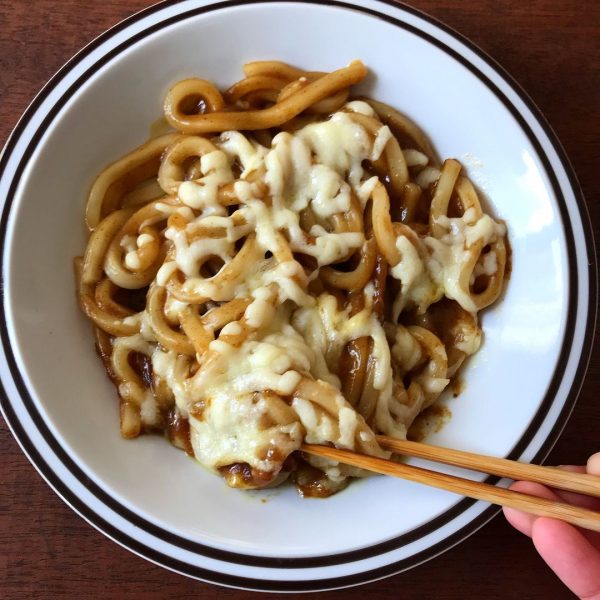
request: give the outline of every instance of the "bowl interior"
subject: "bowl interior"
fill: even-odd
[[[144,38],[88,77],[52,123],[30,159],[12,211],[7,249],[7,317],[14,352],[32,397],[62,445],[92,479],[133,511],[179,535],[224,549],[259,555],[307,556],[345,551],[378,543],[411,530],[449,509],[458,500],[454,495],[381,476],[353,484],[345,491],[325,501],[300,500],[290,487],[255,494],[229,490],[223,482],[157,436],[125,441],[119,435],[116,393],[95,354],[91,329],[76,305],[72,260],[85,249],[83,217],[86,195],[97,172],[148,138],[150,125],[160,117],[162,101],[169,85],[186,76],[200,76],[225,87],[239,79],[244,61],[276,58],[313,70],[332,70],[360,57],[372,71],[360,91],[398,107],[426,130],[441,157],[458,157],[486,197],[493,213],[507,222],[512,252],[512,274],[503,300],[482,316],[486,343],[464,370],[465,391],[456,399],[445,398],[453,417],[430,442],[502,456],[510,452],[528,427],[545,394],[557,360],[563,334],[568,296],[566,246],[556,201],[534,148],[504,105],[473,73],[426,39],[355,11],[312,5],[277,4],[268,6],[244,6],[189,18]]]

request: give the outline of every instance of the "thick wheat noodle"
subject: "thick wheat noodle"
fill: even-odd
[[[227,183],[219,187],[218,194],[218,203],[222,206],[231,206],[239,204],[240,201],[238,197],[235,192],[234,185],[233,183]]]
[[[174,395],[164,380],[155,374],[153,374],[152,388],[152,392],[156,400],[158,406],[161,411],[167,412],[172,409],[175,400]],[[181,448],[185,450],[185,445]]]
[[[140,434],[142,429],[142,424],[139,406],[132,402],[124,400],[120,397],[119,401],[120,407],[120,429],[122,437],[129,439],[137,438]]]
[[[120,317],[107,310],[104,310],[98,307],[93,296],[93,292],[88,285],[82,284],[79,294],[80,304],[82,310],[95,325],[110,334],[119,337],[133,335],[139,332],[140,327],[139,320],[132,317]]]
[[[415,411],[414,416],[418,415],[425,407],[426,397],[425,393],[421,385],[414,381],[411,381],[407,393],[410,405],[413,406]]]
[[[372,304],[371,308],[372,312],[379,320],[383,325],[384,319],[384,301],[386,289],[386,285],[389,268],[389,266],[385,258],[382,254],[377,253],[375,263],[372,280],[373,282],[373,291]]]
[[[101,309],[97,304],[95,298],[95,285],[84,283],[82,276],[82,259],[78,258],[74,262],[75,273],[77,284],[79,301],[82,311],[93,321],[96,326],[110,334],[116,336],[128,336],[133,335],[139,332],[139,321],[130,317],[121,318],[106,310]]]
[[[314,71],[305,71],[294,67],[286,63],[278,61],[253,61],[244,64],[243,70],[246,77],[250,77],[259,75],[279,78],[289,82],[302,77],[313,78],[321,76],[326,72]]]
[[[345,375],[342,379],[342,391],[345,397],[352,406],[356,407],[360,400],[363,390],[369,350],[369,338],[363,337],[348,342],[343,352],[352,361],[352,365],[345,371]],[[340,364],[346,364],[344,361]]]
[[[374,415],[378,398],[380,392],[374,388],[375,361],[372,352],[369,351],[366,357],[360,357],[366,362],[364,379],[364,383],[361,395],[357,405],[357,410],[369,424]],[[373,343],[369,340],[369,345]]]
[[[236,333],[229,333],[225,330],[222,330],[218,338],[221,341],[233,347],[240,347],[246,339],[256,330],[256,327],[250,325],[245,318],[245,317],[240,314],[236,318],[229,321],[229,323],[236,323],[238,330]],[[273,285],[271,285],[272,296],[271,303],[275,303],[276,295],[274,292]]]
[[[233,347],[240,347],[247,338],[256,330],[256,327],[251,326],[243,316],[240,320],[234,321],[238,326],[239,332],[233,334],[224,332],[222,331],[218,338],[219,340],[224,342]]]
[[[197,356],[201,359],[207,351],[209,345],[214,339],[213,331],[207,328],[204,324],[202,319],[192,306],[186,306],[181,312],[179,316],[181,326],[185,334],[192,343]]]
[[[152,227],[145,225],[150,222],[154,224],[167,220],[168,216],[160,207],[166,205],[178,205],[178,200],[174,197],[164,197],[159,201],[150,203],[138,209],[135,213],[131,214],[121,227],[112,237],[106,251],[103,268],[106,273],[115,284],[125,289],[139,289],[149,285],[164,260],[165,250],[160,241],[159,233]],[[123,262],[123,250],[121,246],[121,242],[125,236],[137,236],[142,233],[147,233],[153,240],[136,251],[139,261],[138,269],[134,270],[129,269]],[[106,238],[113,231],[112,227],[106,234]]]
[[[330,96],[312,105],[306,109],[307,113],[313,115],[324,115],[331,114],[339,109],[347,102],[349,94],[349,88],[345,88]],[[276,100],[278,103],[283,101],[290,97],[323,75],[316,77],[304,77],[288,83],[280,92]]]
[[[147,296],[147,310],[152,328],[160,344],[169,350],[172,350],[180,354],[189,355],[193,356],[196,351],[193,344],[186,334],[174,330],[170,325],[165,317],[164,311],[167,293],[165,288],[154,284],[150,289]]]
[[[336,394],[340,394],[334,387],[321,381],[312,380],[303,377],[293,393],[294,397],[298,397],[309,401],[313,404],[320,407],[326,412],[335,416],[339,411],[336,401]],[[363,453],[378,456],[382,455],[382,452],[376,441],[374,436],[361,415],[357,415],[358,426],[355,436],[356,450]]]
[[[120,181],[134,170],[146,164],[158,162],[165,149],[177,139],[182,137],[177,133],[162,136],[149,141],[128,154],[102,171],[95,181],[90,192],[86,208],[86,222],[89,229],[94,230],[98,225],[105,214],[106,204],[113,204],[124,195],[121,190],[114,191]],[[149,174],[140,179],[139,183],[149,178]],[[121,207],[111,205],[111,210]],[[132,189],[136,186],[132,185]]]
[[[325,267],[321,269],[320,276],[327,284],[340,289],[349,290],[363,289],[371,277],[375,265],[376,257],[376,243],[374,239],[370,238],[364,244],[360,252],[360,259],[358,264],[354,270],[346,272],[337,270],[331,267]]]
[[[372,200],[372,224],[375,237],[379,249],[391,266],[395,266],[399,262],[401,257],[400,252],[396,246],[396,240],[393,225],[390,216],[390,207],[389,198],[384,186],[378,181],[374,188],[371,196]]]
[[[112,367],[110,359],[112,352],[112,344],[113,336],[112,336],[94,324],[92,324],[96,345],[96,349],[101,358],[108,375],[112,382],[115,380],[114,374],[112,371]]]
[[[401,218],[403,222],[408,223],[413,222],[418,210],[422,194],[421,188],[415,182],[409,182],[404,187],[404,191],[402,197],[402,203],[404,207]]]
[[[163,196],[156,201],[148,203],[145,207],[150,207],[157,210],[152,210],[151,216],[139,223],[139,227],[154,226],[166,220],[166,226],[170,227],[169,220],[174,217],[183,219],[184,222],[188,222],[181,213],[182,209],[185,213],[186,209],[184,204],[179,201],[176,197],[170,196]]]
[[[349,316],[352,317],[364,310],[366,302],[365,301],[365,296],[362,290],[351,290],[348,294],[347,299],[342,297],[343,302],[342,302],[341,306],[345,306],[349,308]],[[377,259],[377,252],[375,257]],[[370,274],[373,275],[373,272]]]
[[[125,401],[133,403],[140,407],[144,399],[146,389],[144,384],[140,377],[132,368],[129,361],[129,357],[132,352],[137,352],[138,350],[129,346],[126,342],[127,338],[121,338],[113,344],[112,363],[112,368],[115,375],[120,383],[120,391],[121,395]]]
[[[468,260],[462,263],[458,281],[459,288],[466,294],[468,295],[477,309],[477,304],[476,299],[471,292],[471,278],[484,246],[482,241],[476,241],[469,249]],[[489,295],[484,292],[481,296],[484,299]]]
[[[135,252],[137,257],[137,262],[134,270],[138,272],[143,272],[150,269],[155,262],[160,252],[161,242],[159,233],[154,227],[148,226],[142,226],[139,231],[139,235],[146,237],[144,244],[137,248]]]
[[[349,95],[349,88],[344,88],[335,94],[316,103],[306,110],[308,114],[321,115],[327,115],[339,110],[348,101]]]
[[[96,305],[102,310],[112,314],[118,317],[125,317],[133,315],[134,311],[117,303],[113,297],[117,290],[120,289],[109,279],[107,278],[97,283],[94,294]]]
[[[190,156],[183,166],[185,175],[182,181],[196,181],[202,178],[203,175],[201,161],[201,157]]]
[[[203,284],[210,283],[212,289],[226,288],[232,290],[231,294],[227,293],[223,294],[224,297],[216,297],[212,299],[217,301],[232,300],[235,292],[234,285],[237,282],[242,284],[247,265],[253,264],[262,257],[263,252],[257,247],[254,235],[249,235],[238,253],[228,262],[222,268],[216,275],[207,280],[202,278],[188,279],[185,286],[177,278],[176,274],[172,275],[167,282],[167,288],[178,300],[192,304],[201,304],[211,299],[208,295],[198,290]]]
[[[364,231],[364,225],[363,212],[356,197],[352,194],[351,199],[350,209],[344,213],[345,218],[348,223],[348,231]]]
[[[184,133],[190,134],[213,133],[231,130],[250,130],[270,128],[279,126],[297,115],[308,107],[342,89],[360,82],[368,74],[365,67],[360,61],[354,61],[347,67],[327,74],[311,83],[284,101],[266,109],[255,111],[214,112],[201,115],[187,116],[173,113],[169,99],[165,104],[165,116],[171,125]]]
[[[156,180],[148,180],[137,187],[132,191],[124,195],[122,199],[122,207],[128,207],[132,206],[136,207],[158,199],[164,195],[164,192]]]
[[[278,232],[275,236],[276,247],[272,249],[272,252],[279,264],[280,263],[288,262],[294,260],[293,254],[287,241],[283,235]]]
[[[362,226],[362,221],[355,205],[351,203],[351,208],[343,213],[337,213],[328,218],[332,226],[332,232],[337,233],[355,232],[362,233],[363,231]]]
[[[252,302],[252,298],[236,298],[210,310],[201,317],[202,325],[212,332],[221,328],[228,323],[239,320],[248,306]]]
[[[273,394],[271,398],[272,401],[269,408],[269,412],[268,416],[272,423],[271,426],[280,425],[286,425],[295,422],[297,418],[295,411],[283,400],[277,395]]]
[[[445,228],[438,222],[440,216],[447,216],[449,203],[461,169],[460,163],[452,158],[444,161],[440,175],[436,185],[434,194],[431,203],[429,218],[430,229],[433,236],[439,238],[445,233]]]
[[[423,409],[423,405],[425,401],[425,395],[420,384],[413,379],[409,383],[408,388],[405,387],[401,371],[397,370],[394,374],[392,396],[389,407],[392,413],[403,422],[411,423],[415,418]],[[403,328],[409,336],[407,329]]]
[[[235,191],[235,183],[226,183],[219,187],[217,194],[218,202],[221,206],[230,206],[240,204],[240,200]],[[268,188],[264,182],[259,179],[265,175],[261,170],[253,170],[244,180],[254,185],[253,188],[256,197],[265,198],[268,194]]]
[[[248,110],[258,110],[263,109],[265,103],[276,104],[279,94],[278,90],[270,90],[267,89],[263,90],[258,90],[247,94],[244,98],[243,102],[248,108]],[[270,147],[270,142],[265,146]]]
[[[384,180],[388,177],[387,172],[387,162],[385,154],[381,152],[381,154],[377,159],[369,161],[373,170],[380,180]]]
[[[475,220],[479,219],[483,214],[480,202],[477,194],[473,185],[467,177],[460,176],[456,184],[455,189],[457,195],[460,201],[463,213],[470,209],[473,216],[472,219]]]
[[[166,149],[158,173],[158,180],[160,185],[166,194],[176,194],[180,184],[186,179],[184,164],[187,160],[193,157],[200,158],[205,155],[218,150],[214,144],[205,138],[197,136],[186,136],[176,141]]]
[[[169,114],[174,119],[181,120],[190,117],[181,110],[181,104],[187,99],[199,99],[203,101],[207,112],[217,112],[222,111],[225,107],[225,101],[219,90],[209,81],[197,78],[190,78],[178,82],[169,91],[165,99],[164,108],[165,116],[170,124],[174,125],[169,119]]]
[[[83,259],[82,272],[82,281],[87,284],[93,284],[101,280],[104,275],[104,263],[107,250],[113,239],[134,212],[134,208],[125,208],[112,213],[105,218],[101,222],[92,233],[88,241]]]
[[[386,144],[382,154],[382,158],[385,162],[386,172],[389,178],[389,184],[395,195],[398,199],[402,199],[405,185],[409,182],[409,176],[407,164],[397,139],[393,135]],[[353,121],[358,123],[375,138],[382,124],[372,117],[357,113],[349,113]]]
[[[366,97],[365,100],[376,112],[379,118],[393,130],[401,132],[412,140],[420,151],[427,155],[431,165],[439,164],[437,158],[432,146],[427,137],[419,127],[410,119],[400,113],[400,112],[386,104]]]
[[[174,229],[182,231],[185,230],[189,222],[187,215],[184,216],[181,212],[175,211],[168,215],[167,222],[167,228]]]
[[[240,100],[245,98],[248,94],[257,92],[274,91],[276,95],[275,99],[287,83],[284,79],[266,75],[254,75],[239,81],[230,87],[223,95],[225,100],[230,104],[234,104]]]
[[[402,409],[402,417],[411,423],[424,408],[426,398],[422,387],[417,382],[413,381],[410,382],[408,389],[405,389],[402,381],[398,381],[397,384],[400,391],[395,399]],[[394,411],[394,402],[391,407]]]
[[[447,348],[448,359],[448,363],[447,376],[450,380],[457,373],[467,356],[465,353],[459,350],[455,347]],[[452,362],[450,359],[452,355]]]
[[[188,240],[190,243],[199,238],[210,238],[219,239],[227,236],[228,228],[223,225],[208,225],[201,223],[190,223],[187,227],[186,232]],[[255,229],[253,224],[247,222],[244,215],[241,211],[237,211],[229,217],[235,229],[235,237],[232,237],[230,241],[236,241],[241,238],[246,236]]]
[[[420,258],[422,259],[426,257],[427,253],[417,233],[409,226],[403,223],[394,222],[393,227],[394,233],[397,238],[401,236],[406,237],[415,247],[419,252]]]
[[[155,179],[160,165],[160,156],[156,156],[128,171],[112,185],[107,192],[103,204],[101,218],[109,214],[114,210],[124,207],[128,203],[132,193],[137,193],[144,194],[143,190]]]
[[[143,425],[140,412],[140,408],[145,396],[145,386],[138,376],[133,370],[129,364],[129,357],[131,350],[124,345],[117,343],[113,345],[113,351],[111,359],[112,369],[119,383],[120,407],[121,435],[126,438],[132,438],[137,437],[140,433]]]
[[[443,339],[446,346],[448,361],[448,370],[447,375],[449,379],[454,376],[467,356],[465,352],[456,346],[464,337],[466,332],[471,331],[470,336],[477,336],[478,329],[476,316],[462,308],[456,310],[452,325],[447,331],[449,339]]]
[[[347,218],[345,214],[341,213],[337,213],[328,218],[332,226],[332,231],[336,233],[346,233],[350,231]]]
[[[224,342],[233,347],[240,347],[254,329],[248,325],[243,317],[240,320],[231,322],[237,324],[240,328],[240,332],[234,335],[225,334],[221,333],[216,340]],[[208,350],[204,353],[202,366],[206,370],[210,370],[211,366],[211,363],[218,361],[220,359],[221,355],[219,351],[209,346]],[[202,376],[202,370],[199,370],[192,378],[192,385],[194,385],[198,378]]]
[[[375,389],[374,379],[375,375],[375,358],[372,351],[374,340],[368,339],[366,345],[360,346],[359,362],[358,367],[362,371],[363,385],[362,392],[357,402],[357,410],[366,420],[370,424],[375,414],[377,402],[380,391]],[[382,323],[384,319],[384,311],[383,300],[385,293],[385,284],[388,272],[388,266],[386,260],[382,255],[375,252],[374,262],[371,277],[373,288],[372,304],[371,308],[373,315],[377,316]],[[362,300],[353,305],[353,310],[362,310],[364,303],[364,296],[355,295],[353,299]]]
[[[412,379],[423,387],[421,382],[425,371],[427,376],[437,379],[445,379],[447,376],[447,356],[444,346],[437,336],[427,329],[417,326],[410,326],[406,328],[410,334],[418,341],[429,360],[419,375]],[[425,396],[424,408],[426,408],[435,402],[441,392],[429,392],[423,388]]]
[[[470,297],[478,311],[494,303],[501,293],[506,263],[506,244],[501,238],[490,245],[490,251],[496,255],[496,270],[493,275],[488,276],[488,281],[486,287],[481,292],[477,293],[471,291],[471,277],[483,250],[483,243],[478,241],[470,247],[470,258],[464,265],[459,278],[459,283],[461,287],[469,293]]]

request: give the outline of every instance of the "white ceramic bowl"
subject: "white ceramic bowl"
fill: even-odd
[[[448,403],[454,417],[431,441],[439,444],[530,461],[543,459],[559,434],[573,406],[588,357],[597,290],[587,264],[593,250],[584,204],[560,146],[527,97],[481,52],[442,25],[413,10],[377,0],[337,2],[230,2],[190,1],[161,3],[123,22],[86,47],[51,80],[20,120],[2,155],[0,181],[3,307],[0,326],[2,342],[0,372],[5,393],[2,404],[5,417],[26,454],[56,492],[90,523],[122,545],[159,565],[211,582],[253,589],[292,591],[336,588],[371,580],[409,568],[445,550],[485,523],[495,512],[489,505],[402,481],[379,477],[352,484],[348,490],[324,501],[301,500],[291,487],[253,494],[232,490],[157,436],[125,441],[119,435],[116,394],[95,354],[89,325],[76,306],[71,261],[84,247],[83,213],[87,190],[101,168],[147,138],[150,124],[161,115],[161,102],[170,84],[186,76],[198,75],[225,86],[239,78],[244,61],[277,58],[314,70],[331,70],[360,57],[373,71],[362,90],[406,112],[429,133],[441,157],[460,158],[497,215],[507,222],[513,253],[513,270],[504,299],[484,316],[485,344],[465,370],[466,392]]]

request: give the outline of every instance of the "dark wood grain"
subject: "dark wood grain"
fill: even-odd
[[[600,3],[592,1],[554,0],[412,0],[411,4],[446,22],[484,49],[517,79],[543,111],[564,145],[587,196],[596,236],[600,240],[600,215],[598,195],[600,76]],[[143,560],[114,544],[75,515],[47,486],[28,463],[2,421],[0,425],[0,597],[9,600],[36,598],[152,599],[167,598],[251,598],[257,594],[217,588],[170,573]],[[527,540],[498,517],[472,537],[445,554],[404,574],[352,590],[317,594],[313,598],[437,599],[481,598],[558,599],[571,597],[544,565]],[[151,3],[147,0],[107,0],[92,2],[85,0],[0,0],[0,145],[6,139],[19,116],[43,84],[77,50],[114,23]],[[600,429],[600,357],[597,345],[576,410],[550,458],[550,463],[581,463],[597,448]]]

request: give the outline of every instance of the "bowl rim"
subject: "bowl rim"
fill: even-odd
[[[309,4],[349,9],[379,18],[421,37],[458,61],[488,87],[516,120],[536,152],[551,185],[561,217],[567,248],[569,289],[565,331],[554,375],[534,418],[507,457],[516,459],[531,441],[554,401],[564,368],[571,355],[577,311],[578,287],[577,250],[565,200],[550,159],[527,121],[510,99],[475,65],[441,40],[398,17],[403,12],[414,15],[446,33],[473,52],[489,67],[502,78],[524,103],[542,129],[561,163],[579,210],[588,258],[589,290],[585,334],[573,381],[557,420],[533,460],[540,461],[547,456],[564,428],[573,409],[583,381],[591,353],[597,310],[597,276],[595,247],[589,214],[583,195],[565,151],[539,109],[511,76],[482,50],[456,31],[419,10],[393,0],[373,0],[398,10],[396,16],[357,4],[335,0],[284,0],[279,4]],[[469,536],[493,517],[500,509],[489,507],[449,536],[419,553],[376,569],[345,576],[304,581],[288,581],[257,579],[229,575],[187,564],[148,547],[119,530],[81,501],[40,454],[18,417],[4,388],[4,382],[0,381],[0,408],[14,436],[31,462],[57,494],[74,510],[104,534],[148,560],[181,573],[215,583],[237,587],[275,591],[301,591],[338,588],[370,581],[405,570],[439,554]],[[11,348],[5,311],[0,311],[0,335],[11,377],[18,390],[22,402],[35,425],[65,467],[101,502],[122,515],[131,523],[170,543],[192,552],[233,564],[281,569],[334,566],[385,553],[441,527],[475,504],[475,500],[463,499],[432,521],[385,542],[334,555],[299,558],[284,558],[249,555],[217,549],[179,536],[150,523],[123,506],[87,477],[60,445],[43,420],[22,378]],[[10,135],[0,156],[0,178],[4,177],[9,159],[28,124],[50,94],[73,69],[97,48],[123,30],[145,18],[177,4],[180,0],[164,0],[125,19],[99,36],[70,59],[46,84],[27,108]],[[29,143],[34,145],[50,126],[70,96],[70,92],[93,74],[99,68],[142,39],[170,24],[219,9],[261,4],[273,4],[272,0],[204,0],[196,7],[158,21],[122,42],[88,68],[75,83],[66,90],[45,115]],[[0,290],[4,307],[6,301],[4,290],[6,235],[11,209],[21,177],[29,161],[27,151],[14,170],[0,221]],[[485,482],[496,483],[500,478],[488,477]]]

